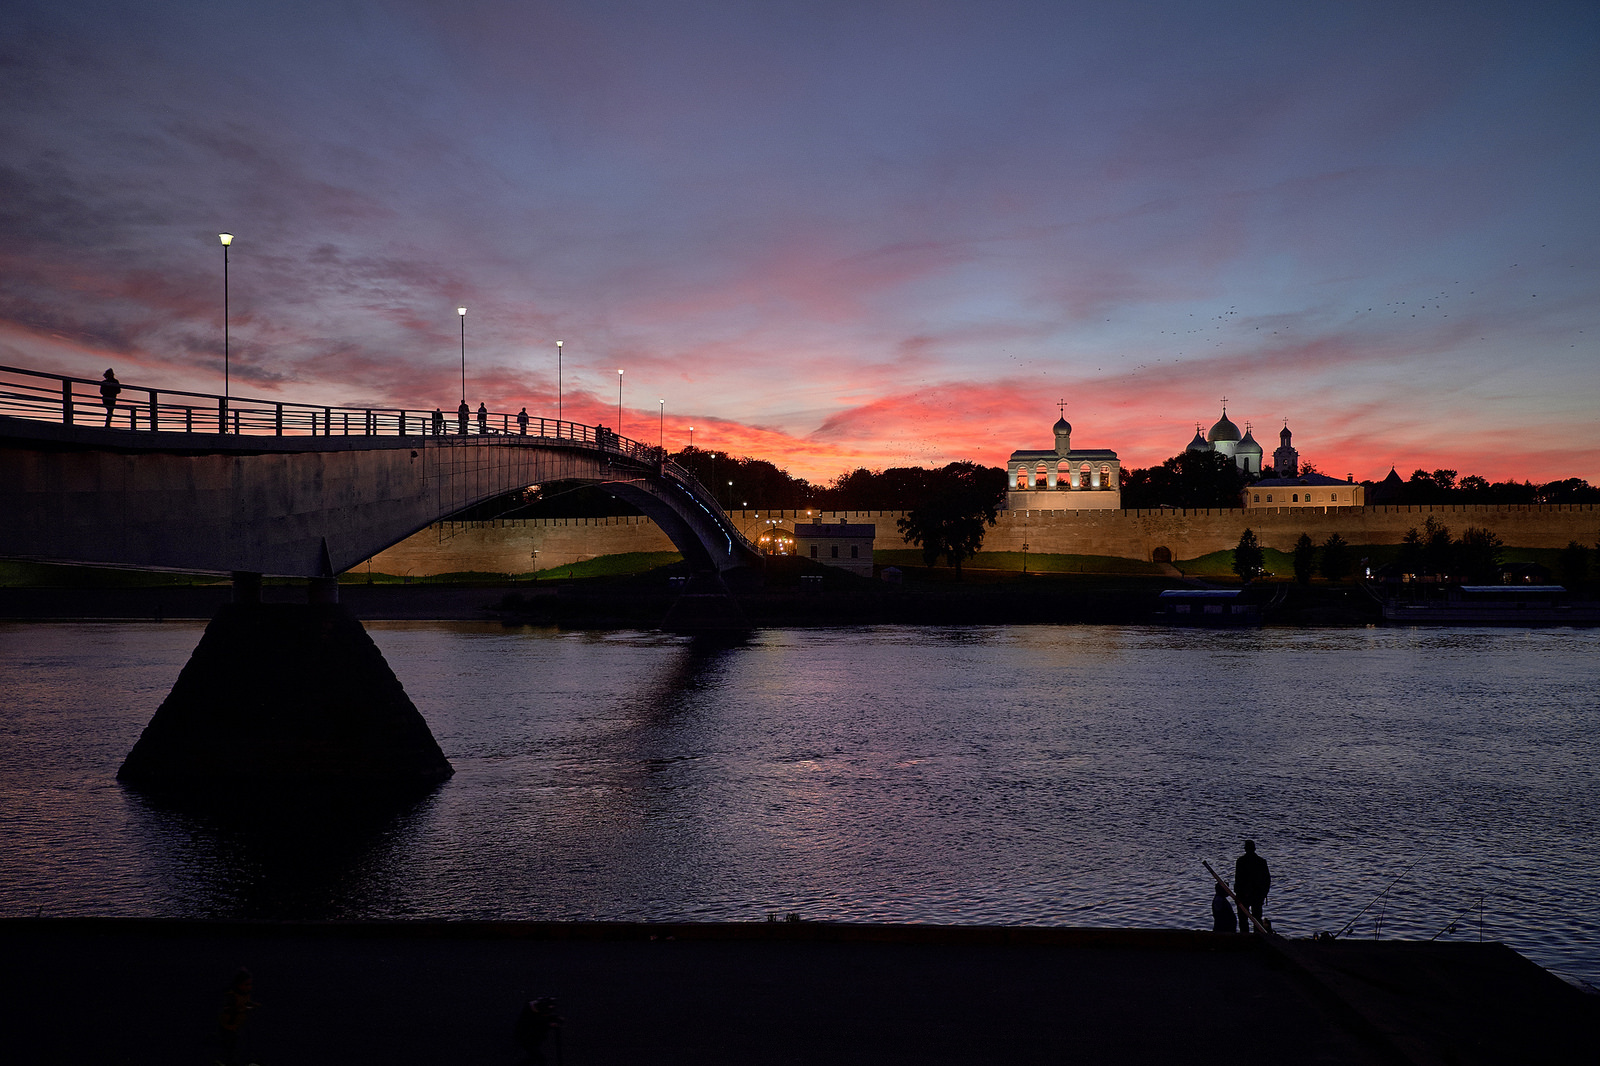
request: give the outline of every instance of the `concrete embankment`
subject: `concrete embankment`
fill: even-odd
[[[565,1023],[545,1047],[546,1061],[571,1064],[938,1063],[1113,1062],[1240,1066],[1289,1063],[1413,1064],[1591,1063],[1600,1033],[1596,1001],[1499,945],[1380,942],[1264,944],[1257,937],[1176,931],[751,923],[734,925],[473,923],[286,924],[43,919],[0,922],[7,966],[0,970],[8,1060],[24,1063],[101,1062],[144,1064],[205,1061],[226,984],[241,965],[253,971],[256,1008],[243,1027],[244,1060],[279,1064],[522,1062],[512,1034],[521,1004],[537,996],[555,996]]]

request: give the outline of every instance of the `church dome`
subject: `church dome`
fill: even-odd
[[[1065,433],[1070,434],[1072,428],[1070,423],[1062,416],[1053,427],[1053,431],[1058,434]]]
[[[1186,451],[1206,451],[1210,450],[1208,445],[1203,437],[1199,426],[1197,424],[1195,436],[1186,448]]]
[[[1243,437],[1235,451],[1236,454],[1251,453],[1249,454],[1260,455],[1264,453],[1259,443],[1254,440],[1251,430],[1247,428]]]
[[[1210,429],[1207,439],[1210,443],[1225,442],[1237,442],[1241,440],[1241,435],[1238,427],[1227,418],[1224,410],[1223,415]]]

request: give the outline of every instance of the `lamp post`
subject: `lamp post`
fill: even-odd
[[[689,447],[691,451],[694,447],[693,442],[694,427],[692,425],[688,427],[689,433]]]
[[[224,250],[224,367],[225,371],[224,392],[224,412],[226,410],[230,396],[230,366],[229,307],[228,254],[234,236],[230,233],[220,233],[219,237]],[[225,415],[223,419],[222,431],[227,432]]]
[[[457,309],[461,324],[460,328],[461,338],[461,403],[465,405],[465,354],[464,335],[466,308],[460,305]]]
[[[658,418],[658,449],[664,450],[664,398],[657,400],[660,407]]]
[[[563,417],[563,396],[562,373],[562,361],[563,341],[558,339],[556,343],[558,359],[558,423]]]
[[[619,438],[622,434],[622,403],[623,369],[618,369],[618,394],[617,417],[617,431]]]
[[[1022,546],[1023,553],[1022,558],[1022,572],[1025,576],[1027,572],[1027,560],[1026,558],[1029,547],[1028,543],[1024,542]]]

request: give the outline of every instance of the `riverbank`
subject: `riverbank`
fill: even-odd
[[[743,586],[736,597],[743,618],[753,626],[836,626],[898,624],[1139,624],[1151,621],[1159,591],[1193,583],[1167,576],[1100,574],[1026,574],[971,569],[958,579],[949,570],[909,568],[898,585],[837,571],[823,574],[817,585],[803,586],[798,572]],[[361,620],[480,620],[579,629],[652,628],[662,624],[678,597],[665,568],[641,574],[555,582],[367,583],[351,581],[340,584],[340,600]],[[233,595],[226,581],[208,584],[129,586],[62,585],[0,588],[0,620],[207,620]],[[1354,587],[1290,586],[1267,617],[1270,625],[1367,625],[1380,621],[1377,604]],[[267,584],[262,593],[265,602],[304,602],[305,588],[291,584]],[[1260,585],[1254,594],[1265,603],[1275,598],[1278,585]]]
[[[214,1026],[223,988],[240,965],[251,969],[258,1008],[245,1025],[250,1062],[515,1063],[514,1024],[523,1002],[554,995],[565,1023],[546,1060],[565,1063],[1004,1063],[1057,1061],[1221,1064],[1280,1063],[1588,1063],[1600,1037],[1598,1003],[1500,945],[1350,941],[1327,945],[1183,931],[909,926],[845,926],[800,922],[707,925],[552,923],[293,923],[43,919],[0,922],[8,965],[0,974],[8,1048],[23,1063],[110,1061],[132,1064],[207,1061],[202,1044]]]

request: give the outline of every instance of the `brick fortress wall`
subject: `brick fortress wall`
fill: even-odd
[[[1458,535],[1471,525],[1489,529],[1509,547],[1562,549],[1572,540],[1592,547],[1600,537],[1600,505],[1390,506],[1332,508],[1064,511],[1006,511],[985,535],[984,551],[1021,551],[1025,542],[1032,553],[1097,555],[1150,560],[1158,548],[1166,548],[1177,561],[1233,548],[1245,527],[1254,530],[1263,546],[1290,552],[1302,532],[1319,543],[1336,531],[1351,544],[1398,544],[1409,528],[1421,528],[1431,514]],[[511,520],[471,523],[439,522],[372,558],[372,570],[390,574],[422,576],[454,572],[524,573],[532,569],[533,549],[539,549],[538,569],[548,570],[603,555],[676,550],[663,532],[647,517]],[[807,512],[746,510],[730,512],[736,524],[754,539],[772,518],[792,530],[796,520],[875,524],[874,551],[909,548],[894,528],[899,511]]]

